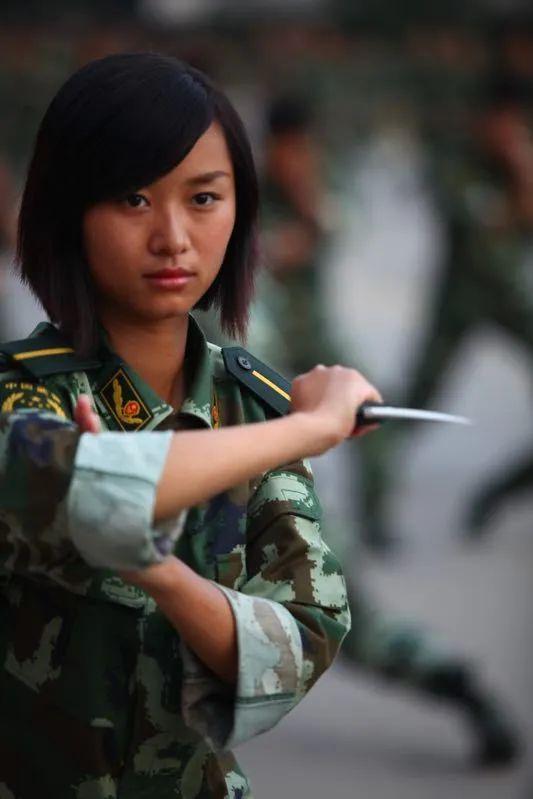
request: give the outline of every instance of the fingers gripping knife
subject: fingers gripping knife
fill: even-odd
[[[221,349],[227,371],[261,400],[280,415],[284,415],[290,411],[290,396],[291,386],[290,382],[242,348],[238,347],[229,347]],[[363,404],[355,411],[355,428],[391,420],[429,421],[468,425],[471,421],[465,417],[424,410],[394,407],[383,404],[367,402]]]

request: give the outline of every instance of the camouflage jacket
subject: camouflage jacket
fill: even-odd
[[[153,526],[151,518],[155,489],[173,430],[231,425],[266,419],[266,408],[226,372],[219,349],[207,343],[192,319],[186,351],[187,397],[178,413],[167,405],[108,347],[98,360],[82,362],[66,347],[49,345],[58,334],[51,325],[40,325],[24,346],[9,350],[0,379],[0,652],[0,799],[34,799],[38,796],[66,799],[251,797],[250,788],[228,748],[274,726],[294,706],[331,662],[349,625],[344,582],[337,562],[320,537],[320,510],[309,469],[302,461],[265,473],[190,510],[184,518]],[[221,683],[184,644],[150,596],[122,581],[112,569],[138,568],[161,559],[169,549],[224,592],[235,615],[238,639],[238,680],[235,688]],[[105,432],[81,435],[71,416],[79,393],[90,394]]]

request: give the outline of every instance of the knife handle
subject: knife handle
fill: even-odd
[[[360,406],[359,407],[356,413],[356,425],[355,430],[362,427],[371,425],[382,424],[383,420],[378,420],[369,418],[366,415],[366,410],[369,408],[379,406],[384,403],[380,403],[371,401],[367,401]]]

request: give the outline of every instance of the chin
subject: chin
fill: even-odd
[[[183,298],[177,298],[174,300],[170,299],[165,302],[137,309],[138,316],[145,321],[156,321],[187,316],[194,306],[194,303],[188,301]]]

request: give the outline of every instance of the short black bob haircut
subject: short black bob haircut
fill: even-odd
[[[85,65],[68,79],[49,105],[39,129],[21,204],[18,233],[17,261],[23,278],[41,302],[52,321],[57,324],[81,354],[93,353],[98,342],[95,292],[83,252],[82,219],[85,210],[97,202],[126,195],[154,182],[181,162],[214,120],[223,128],[234,170],[236,191],[236,221],[218,277],[197,305],[198,309],[218,308],[222,329],[231,336],[245,336],[257,262],[256,229],[258,202],[257,178],[249,141],[239,116],[227,98],[201,72],[174,58],[154,53],[113,54]]]

